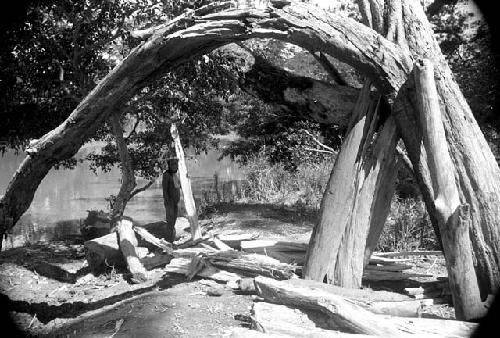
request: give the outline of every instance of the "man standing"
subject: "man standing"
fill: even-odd
[[[166,212],[166,224],[167,222],[166,240],[172,243],[175,239],[175,224],[178,213],[178,204],[180,200],[180,182],[177,174],[178,168],[178,158],[169,158],[167,161],[168,169],[162,173],[162,186],[165,210]]]

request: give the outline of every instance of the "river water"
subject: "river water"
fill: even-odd
[[[3,248],[7,249],[41,241],[46,241],[63,238],[73,234],[79,234],[79,225],[87,216],[87,210],[94,209],[107,210],[107,203],[104,199],[111,194],[116,195],[119,189],[121,173],[118,168],[114,168],[109,172],[100,172],[96,175],[89,168],[87,162],[77,164],[76,169],[52,169],[40,185],[29,209],[21,218],[14,228],[12,233],[3,243]],[[228,159],[218,160],[219,153],[213,150],[205,154],[188,157],[187,164],[195,197],[200,197],[203,190],[209,189],[213,185],[214,173],[219,176],[220,181],[241,180],[243,175],[237,164]],[[137,195],[128,203],[125,215],[130,216],[139,223],[146,223],[165,219],[161,187],[161,179],[158,179],[148,190]],[[24,158],[24,154],[17,155],[10,151],[0,158],[0,195],[3,195],[10,180]],[[84,147],[76,157],[82,156],[93,147]],[[138,180],[138,186],[144,185],[144,181]]]

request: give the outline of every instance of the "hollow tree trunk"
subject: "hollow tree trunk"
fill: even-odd
[[[201,230],[199,226],[198,217],[195,203],[191,187],[191,183],[188,175],[183,148],[180,139],[177,127],[174,122],[173,124],[172,122],[170,130],[171,135],[174,142],[175,151],[178,158],[178,166],[179,176],[183,198],[188,219],[190,224],[191,236],[192,240],[195,240],[201,238]]]
[[[119,114],[115,114],[110,117],[110,122],[115,139],[120,159],[122,176],[121,186],[118,194],[112,204],[111,219],[114,220],[123,215],[126,206],[132,195],[133,190],[136,186],[136,181],[131,159],[128,151],[126,142],[123,136],[123,129]]]

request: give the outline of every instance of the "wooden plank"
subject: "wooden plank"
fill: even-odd
[[[376,281],[380,281],[389,280],[393,281],[398,280],[404,280],[409,278],[418,277],[434,277],[433,275],[427,274],[412,273],[408,273],[389,271],[367,270],[365,270],[363,276],[363,280]]]
[[[290,251],[294,252],[297,251],[302,252],[306,252],[308,247],[308,243],[296,241],[289,241],[267,240],[254,240],[250,241],[241,241],[241,250],[247,252],[259,253],[263,254],[267,251],[282,251],[286,252]]]
[[[254,233],[254,234],[243,233],[237,234],[226,234],[222,233],[215,236],[218,238],[223,242],[229,246],[237,250],[241,250],[241,242],[244,241],[248,241],[253,240],[259,237],[259,235]]]
[[[384,265],[379,265],[381,264],[376,265],[372,264],[367,264],[369,265],[365,266],[365,270],[387,271],[395,271],[393,272],[408,270],[413,268],[414,267],[409,265],[403,264],[398,264],[394,263],[396,264]]]

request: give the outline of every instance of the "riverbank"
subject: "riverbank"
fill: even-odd
[[[0,254],[0,291],[3,296],[2,305],[8,298],[10,306],[9,310],[15,323],[26,333],[33,336],[111,337],[116,331],[115,337],[141,336],[146,337],[223,337],[228,335],[233,326],[248,326],[247,320],[253,302],[252,295],[235,292],[230,286],[199,278],[188,281],[183,275],[165,273],[161,268],[150,271],[150,279],[144,284],[130,284],[125,280],[123,271],[110,270],[105,274],[95,277],[89,272],[84,257],[83,244],[76,238],[8,250]],[[260,238],[308,240],[315,220],[314,213],[298,213],[291,209],[261,204],[221,204],[208,220],[202,220],[202,227],[216,233],[219,231],[254,234]],[[445,276],[444,261],[439,257],[433,257],[416,261],[414,267],[407,272],[426,272],[434,276],[431,280]],[[418,281],[410,279],[404,283],[378,283],[365,286],[401,291],[402,287],[416,285]],[[451,306],[445,304],[439,304],[430,309],[435,317],[453,318]]]

